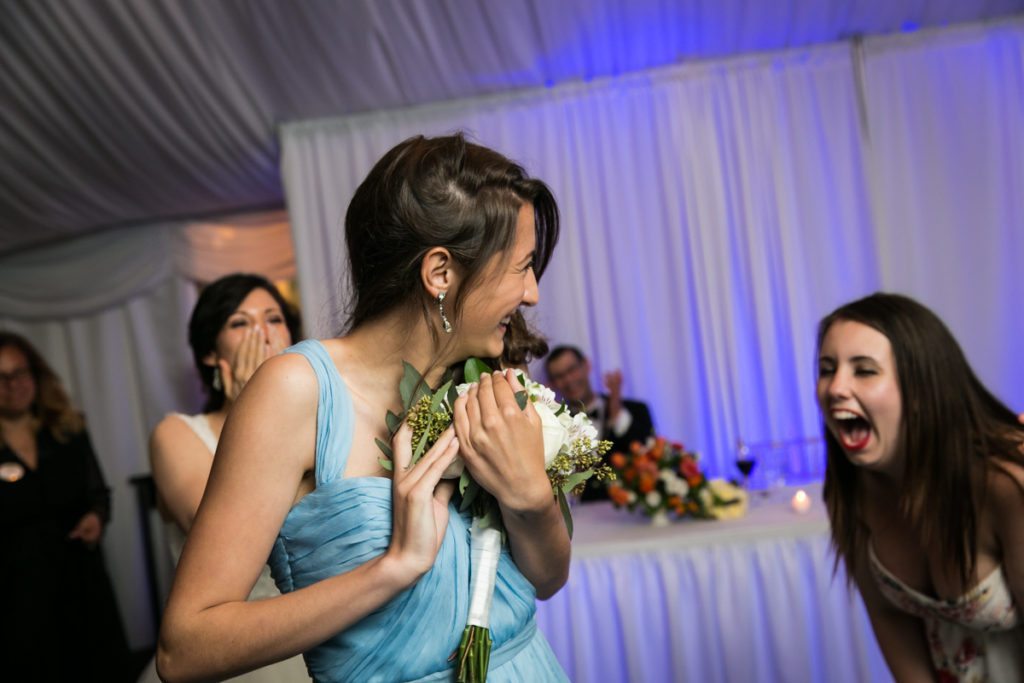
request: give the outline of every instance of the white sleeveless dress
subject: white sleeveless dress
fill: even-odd
[[[301,654],[291,658],[230,679],[231,682],[252,683],[307,683],[311,681]],[[218,441],[211,428],[207,417],[203,414],[191,415],[171,413],[187,424],[209,450],[211,455],[215,453]],[[248,601],[262,599],[281,595],[270,573],[270,567],[265,564],[249,596]],[[185,540],[185,535],[175,522],[166,522],[165,533],[173,560],[176,565],[180,557]],[[140,676],[137,683],[160,683],[155,667],[155,660],[151,660]]]
[[[902,610],[922,619],[934,668],[941,683],[1021,683],[1024,679],[1024,624],[1019,606],[1015,604],[1002,565],[998,566],[978,584],[956,600],[942,600],[925,595],[906,585],[881,564],[869,542],[868,551],[870,566],[874,579],[885,598]]]

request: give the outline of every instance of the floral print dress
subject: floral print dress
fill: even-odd
[[[956,600],[936,599],[923,594],[907,586],[887,570],[878,559],[869,542],[868,551],[872,574],[883,595],[897,607],[923,620],[932,660],[940,682],[993,683],[1024,682],[1024,627],[1018,607],[1014,602],[1001,566],[992,571],[987,577]]]

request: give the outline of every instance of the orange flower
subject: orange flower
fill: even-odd
[[[630,445],[630,452],[634,455],[638,455],[642,453],[643,449],[641,443],[637,441],[633,441]]]
[[[627,484],[632,484],[636,478],[637,474],[636,470],[632,467],[627,467],[623,470],[622,475],[623,481]]]
[[[694,488],[701,484],[704,478],[699,472],[697,474],[686,479],[688,485],[692,488]]]
[[[696,502],[691,500],[692,501],[687,501],[686,506],[687,510],[692,513],[695,513],[699,511],[699,506]]]
[[[628,503],[629,493],[619,485],[614,485],[608,486],[608,494],[613,503],[620,506]]]
[[[657,480],[655,477],[645,472],[640,475],[638,486],[638,491],[642,494],[646,494],[654,490]]]
[[[621,470],[625,467],[627,463],[627,459],[625,455],[621,453],[617,452],[610,455],[609,461],[612,467]]]
[[[672,495],[667,500],[667,505],[672,508],[678,511],[682,506],[682,498],[678,496]]]

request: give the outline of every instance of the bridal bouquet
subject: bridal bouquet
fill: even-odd
[[[459,478],[460,511],[471,511],[473,518],[471,529],[471,596],[468,622],[463,634],[458,652],[457,683],[475,683],[486,681],[491,644],[489,632],[489,614],[504,531],[497,501],[473,480],[460,458],[444,473],[446,478]],[[518,379],[525,389],[515,395],[521,409],[530,401],[540,418],[543,432],[545,468],[570,536],[573,530],[567,494],[581,493],[586,481],[594,475],[600,480],[614,480],[612,469],[602,463],[602,457],[612,445],[607,441],[598,441],[596,429],[584,413],[572,415],[565,404],[560,405],[551,389],[518,373]],[[492,369],[480,359],[469,358],[464,367],[465,383],[456,385],[450,377],[436,390],[431,390],[417,370],[406,362],[399,388],[403,409],[401,415],[388,411],[385,420],[392,437],[404,420],[411,426],[413,452],[410,467],[414,465],[452,422],[454,401]],[[389,459],[380,459],[381,466],[390,471],[392,454],[390,445],[378,439],[377,445]]]
[[[699,467],[697,454],[685,450],[682,444],[670,442],[663,438],[649,438],[646,443],[633,442],[629,453],[613,453],[608,460],[620,481],[608,485],[608,494],[615,507],[625,507],[632,511],[638,509],[651,518],[655,525],[667,524],[670,513],[678,517],[690,516],[703,519],[724,519],[742,516],[746,512],[747,496],[743,490],[724,480],[706,478]]]

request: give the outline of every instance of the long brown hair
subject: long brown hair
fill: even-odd
[[[1023,459],[1018,449],[1024,438],[1024,429],[1013,412],[980,383],[955,339],[937,315],[915,300],[897,294],[877,293],[838,308],[820,322],[816,344],[819,352],[826,333],[836,321],[851,321],[866,325],[884,334],[891,344],[902,401],[901,453],[905,453],[900,508],[926,547],[938,547],[966,589],[974,573],[977,548],[977,510],[984,496],[987,467],[993,457],[1019,462]],[[824,495],[829,513],[836,568],[841,558],[845,563],[848,581],[855,575],[855,561],[866,548],[868,530],[859,512],[863,494],[860,470],[849,461],[828,427],[823,427],[827,456]]]
[[[48,429],[55,439],[63,442],[84,429],[84,419],[73,407],[70,400],[59,379],[45,360],[25,338],[12,332],[0,331],[0,349],[11,347],[18,349],[26,358],[30,372],[36,387],[36,396],[31,409],[37,430],[43,428]],[[0,443],[3,443],[3,435],[0,431]]]

